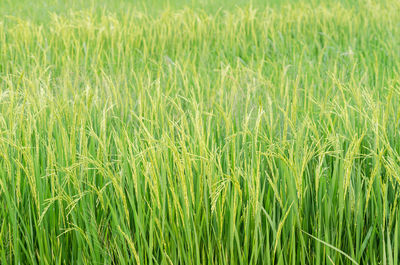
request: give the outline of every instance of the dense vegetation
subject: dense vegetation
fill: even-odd
[[[150,12],[153,7],[125,2],[119,6],[111,1],[84,6],[84,2],[58,3],[62,8],[41,1],[38,9],[30,9],[27,1],[0,1],[4,6],[0,20],[0,264],[280,264],[399,264],[400,216],[400,1],[343,3],[325,2],[294,2],[248,5],[243,2],[224,8],[213,5],[162,6]]]

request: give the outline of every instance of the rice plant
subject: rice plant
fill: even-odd
[[[400,216],[400,2],[395,0],[342,2],[320,1],[214,3],[210,1],[174,2],[114,1],[85,2],[77,0],[69,2],[41,0],[36,8],[25,0],[11,1],[3,0],[0,21],[0,264],[278,264],[399,264]]]

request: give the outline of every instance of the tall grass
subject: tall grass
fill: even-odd
[[[112,12],[88,10],[51,15],[46,24],[26,17],[6,16],[0,22],[0,264],[280,264],[399,264],[400,196],[400,5],[397,0],[379,4],[367,1],[352,9],[336,3],[315,5],[298,3],[278,8],[239,7],[212,13],[188,8],[180,10],[170,9],[154,16],[141,11]]]

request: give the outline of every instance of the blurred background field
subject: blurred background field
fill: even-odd
[[[156,15],[167,10],[180,10],[188,8],[205,11],[211,14],[223,10],[228,11],[237,8],[241,8],[251,6],[258,9],[271,8],[280,8],[284,6],[292,6],[300,4],[307,4],[316,7],[322,4],[326,6],[339,3],[347,8],[356,9],[365,4],[381,4],[390,8],[394,1],[380,0],[376,1],[344,0],[333,1],[333,0],[242,0],[220,0],[216,1],[208,0],[148,0],[144,1],[136,0],[120,0],[116,1],[110,0],[101,0],[97,1],[91,0],[86,1],[82,0],[40,0],[36,1],[20,0],[2,0],[1,4],[0,15],[16,16],[36,21],[46,22],[50,13],[64,14],[73,11],[91,10],[96,11],[104,10],[118,14],[123,14],[131,10],[144,11],[150,15]]]

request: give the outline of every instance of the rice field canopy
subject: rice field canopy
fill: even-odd
[[[38,1],[36,5],[25,0],[0,0],[0,264],[386,264],[399,264],[400,218],[400,1],[395,1],[240,1],[233,2],[191,1]]]

